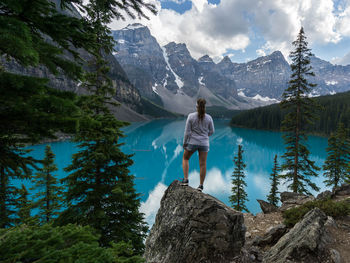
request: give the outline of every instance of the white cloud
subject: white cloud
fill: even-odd
[[[192,9],[187,11],[182,15],[172,10],[159,8],[159,12],[157,16],[152,16],[149,21],[144,19],[121,22],[115,22],[111,25],[113,29],[119,29],[126,26],[129,23],[141,22],[149,27],[152,34],[162,46],[172,41],[179,43],[186,43],[193,57],[198,58],[206,54],[215,57],[220,57],[229,49],[238,50],[246,48],[250,42],[248,37],[249,29],[249,25],[244,15],[244,10],[246,6],[243,1],[222,0],[219,5],[214,5],[210,4],[205,0],[193,0]],[[160,6],[158,1],[158,7]]]
[[[266,54],[264,50],[263,49],[260,49],[256,50],[257,55],[260,56],[266,56]]]
[[[221,0],[219,5],[208,4],[207,0],[192,0],[192,8],[183,14],[170,10],[160,8],[160,2],[156,0],[149,0],[157,5],[159,12],[157,16],[150,16],[150,20],[136,20],[124,22],[116,22],[112,24],[113,29],[118,29],[131,22],[140,22],[148,26],[161,45],[174,41],[178,43],[185,43],[193,56],[197,59],[207,53],[216,60],[231,50],[239,50],[244,51],[254,39],[249,38],[257,32],[266,40],[262,47],[256,50],[258,55],[267,54],[279,49],[287,58],[292,47],[291,43],[295,40],[301,26],[303,26],[309,43],[325,44],[330,43],[338,43],[342,37],[350,36],[350,3],[335,6],[332,0]],[[175,2],[183,2],[183,0],[171,0]]]
[[[166,189],[167,189],[167,186],[162,183],[158,183],[154,189],[150,192],[148,197],[146,201],[145,202],[141,202],[140,212],[144,213],[146,222],[151,226],[154,223],[157,212],[160,206],[160,202]]]
[[[214,196],[222,194],[230,194],[231,189],[230,176],[229,178],[230,172],[230,171],[226,172],[225,175],[217,168],[215,167],[207,171],[206,177],[204,183],[204,192],[210,194]],[[198,171],[194,169],[189,175],[189,185],[194,188],[196,188],[199,184],[200,176]]]
[[[337,57],[332,59],[331,61],[333,64],[344,65],[349,65],[350,63],[350,52],[348,53],[344,56],[340,58]]]
[[[265,197],[269,192],[270,190],[270,185],[268,180],[267,177],[257,175],[253,176],[253,181],[257,190],[258,188]]]

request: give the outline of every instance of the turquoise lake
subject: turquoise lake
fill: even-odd
[[[237,128],[233,128],[228,125],[229,120],[214,120],[215,132],[210,138],[210,149],[207,162],[207,175],[204,184],[204,192],[214,196],[228,205],[231,188],[231,175],[234,169],[233,159],[237,151],[237,145],[242,144],[244,152],[243,156],[246,166],[245,170],[248,196],[249,200],[247,207],[253,214],[261,212],[257,199],[265,200],[270,188],[269,176],[272,170],[275,153],[279,156],[279,164],[282,161],[280,157],[284,152],[283,140],[280,132],[262,131]],[[163,194],[169,184],[174,180],[183,178],[182,165],[182,143],[185,124],[185,120],[180,120],[159,120],[133,124],[123,129],[127,137],[122,139],[125,144],[122,148],[125,153],[133,153],[134,165],[129,169],[136,177],[135,183],[137,192],[141,194],[141,211],[145,213],[146,221],[152,226]],[[60,179],[67,174],[62,169],[71,163],[71,155],[78,150],[73,143],[66,141],[50,143],[56,156],[56,164],[59,169],[57,175]],[[314,160],[319,167],[323,165],[326,155],[327,139],[322,137],[310,136],[308,142],[311,152],[311,160]],[[189,185],[196,188],[199,183],[199,174],[198,153],[192,156],[190,163]],[[44,158],[45,143],[32,147],[31,155],[37,158]],[[323,182],[322,169],[315,181],[322,191],[326,189]],[[282,184],[278,190],[283,191],[287,190],[286,185]],[[29,181],[25,184],[29,186]]]

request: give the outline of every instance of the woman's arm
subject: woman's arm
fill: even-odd
[[[192,125],[190,119],[190,115],[188,115],[188,116],[185,127],[184,138],[183,142],[184,146],[188,144],[191,134],[192,130]]]
[[[209,127],[209,131],[208,136],[211,136],[215,131],[215,130],[212,118],[210,117]]]

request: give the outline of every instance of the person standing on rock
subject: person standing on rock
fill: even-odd
[[[209,149],[209,138],[214,132],[214,126],[212,117],[208,114],[205,113],[205,106],[206,102],[205,99],[199,98],[196,107],[198,112],[190,113],[187,119],[185,128],[183,145],[184,149],[182,164],[184,174],[184,178],[180,184],[187,186],[189,181],[188,179],[189,167],[189,160],[193,153],[198,150],[199,157],[200,173],[200,184],[196,190],[202,191],[205,178],[206,174],[206,162]]]

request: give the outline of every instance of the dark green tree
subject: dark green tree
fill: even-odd
[[[244,163],[243,158],[243,152],[242,145],[238,145],[238,151],[237,156],[234,157],[234,162],[235,166],[234,171],[232,175],[232,194],[229,198],[233,208],[239,211],[244,211],[249,212],[245,204],[246,201],[248,201],[247,194],[245,190],[246,183],[244,179],[245,175],[244,170],[246,166]]]
[[[104,246],[109,246],[111,242],[130,242],[137,253],[141,253],[144,247],[143,240],[147,231],[147,226],[143,220],[143,214],[139,212],[140,202],[139,197],[134,188],[134,176],[129,174],[129,166],[132,165],[131,155],[126,155],[120,149],[119,139],[124,136],[120,128],[126,124],[116,120],[107,106],[114,103],[112,98],[115,92],[112,81],[108,76],[109,68],[103,54],[110,54],[113,50],[114,43],[108,25],[116,15],[113,11],[114,1],[93,1],[89,2],[85,9],[87,20],[93,30],[95,41],[94,49],[92,51],[93,56],[89,62],[89,72],[85,76],[85,80],[82,85],[88,90],[90,95],[82,97],[80,103],[85,115],[80,124],[79,131],[74,140],[79,143],[80,151],[73,156],[72,164],[65,170],[71,173],[63,181],[68,187],[66,199],[68,209],[62,215],[59,222],[73,222],[91,225],[101,233],[100,243]]]
[[[51,221],[59,215],[62,205],[63,197],[62,199],[63,188],[64,187],[60,186],[54,174],[54,172],[58,170],[54,162],[55,156],[51,149],[51,145],[47,145],[45,148],[45,156],[42,162],[42,167],[37,170],[36,174],[33,179],[34,186],[30,189],[36,191],[36,193],[34,196],[34,201],[33,206],[39,208],[38,218],[39,217],[41,221],[46,223]]]
[[[274,166],[272,172],[272,173],[270,176],[271,186],[270,193],[267,198],[270,203],[276,206],[277,206],[279,200],[280,200],[278,196],[277,195],[279,192],[278,193],[279,176],[278,172],[279,174],[280,169],[278,164],[277,155],[275,155],[274,160]]]
[[[81,66],[71,60],[66,59],[62,54],[64,50],[77,59],[79,54],[72,49],[87,46],[89,35],[84,28],[83,20],[58,13],[52,1],[44,0],[32,1],[28,0],[18,1],[0,0],[0,7],[0,138],[0,227],[7,227],[13,225],[13,206],[18,190],[11,182],[16,179],[23,179],[30,178],[32,168],[36,166],[37,160],[28,156],[28,151],[23,149],[24,143],[35,143],[43,137],[54,137],[54,132],[58,130],[73,131],[75,126],[75,117],[78,109],[75,105],[75,96],[71,93],[51,89],[46,85],[48,80],[6,72],[6,67],[2,66],[6,62],[16,63],[24,67],[43,65],[53,73],[64,72],[73,78],[81,76]]]
[[[282,129],[285,133],[283,135],[286,147],[286,151],[282,157],[284,161],[280,169],[287,172],[280,176],[292,183],[288,186],[293,192],[302,193],[310,193],[308,187],[314,190],[319,190],[316,184],[311,181],[311,177],[317,176],[316,171],[320,169],[309,158],[310,151],[307,147],[306,140],[307,142],[306,127],[316,119],[315,110],[317,106],[313,100],[307,96],[316,85],[308,82],[307,77],[314,76],[310,64],[311,50],[307,47],[307,43],[303,28],[301,28],[296,40],[293,43],[294,49],[290,55],[292,61],[291,68],[292,72],[288,87],[284,92],[282,96],[281,107],[287,111],[287,113],[282,123]]]
[[[31,214],[32,204],[28,197],[29,194],[25,186],[22,183],[22,187],[18,190],[18,196],[19,196],[16,201],[17,218],[15,219],[16,224],[25,224],[29,223],[32,219]]]
[[[24,67],[29,66],[33,67],[44,66],[53,74],[65,74],[69,77],[76,80],[82,78],[82,61],[77,50],[81,48],[91,53],[96,43],[91,24],[77,14],[70,3],[75,3],[80,10],[85,8],[84,2],[79,0],[62,0],[60,7],[55,5],[55,1],[45,0],[24,0],[20,1],[0,0],[0,141],[0,227],[5,227],[13,225],[13,203],[16,198],[16,187],[10,184],[12,180],[30,178],[31,170],[38,161],[28,156],[28,151],[23,149],[24,143],[36,143],[43,137],[54,137],[55,131],[74,132],[79,111],[75,104],[76,98],[74,94],[50,89],[47,85],[47,80],[6,72],[5,62],[16,63]],[[102,6],[108,6],[115,17],[124,18],[123,12],[132,17],[139,16],[145,16],[141,8],[145,7],[154,12],[154,6],[141,0],[110,1],[100,0],[95,2]]]
[[[94,263],[98,262],[111,263],[140,263],[145,261],[140,256],[136,256],[130,248],[130,244],[122,243],[112,244],[112,248],[104,248],[98,245],[99,236],[95,232],[95,230],[88,226],[79,226],[71,224],[60,227],[54,227],[50,224],[46,224],[41,226],[36,225],[34,226],[23,225],[7,229],[0,229],[0,262],[24,262],[29,263],[40,262],[44,263],[61,262],[75,262]]]
[[[346,177],[349,177],[349,171],[347,171],[348,165],[350,161],[350,140],[348,136],[349,130],[345,128],[343,123],[339,123],[336,132],[331,134],[328,140],[328,146],[326,150],[328,154],[322,169],[325,171],[324,175],[327,179],[323,182],[328,186],[332,186],[334,188],[338,186],[345,181]]]

